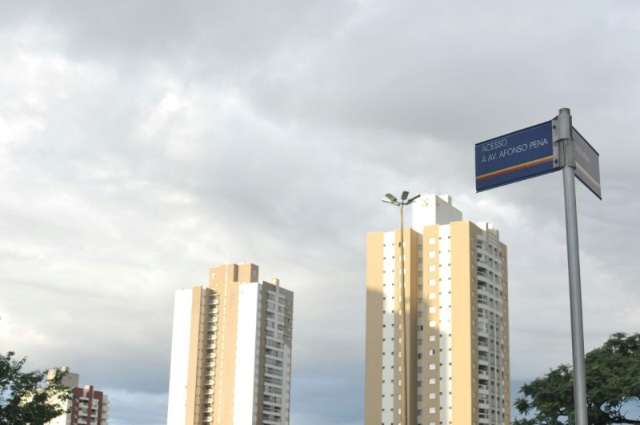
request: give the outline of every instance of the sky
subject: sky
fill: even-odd
[[[66,365],[111,397],[111,425],[159,425],[165,422],[169,370],[173,292],[206,282],[208,268],[225,262],[259,263],[263,280],[275,277],[295,293],[292,425],[363,424],[364,304],[365,233],[394,228],[398,214],[379,201],[385,192],[448,193],[469,220],[492,222],[509,248],[511,367],[514,388],[571,358],[562,182],[559,172],[476,195],[472,146],[477,142],[553,118],[560,107],[571,107],[574,125],[601,154],[602,202],[577,184],[586,348],[595,348],[614,332],[640,332],[639,243],[640,183],[640,2],[634,0],[503,2],[283,0],[270,2],[226,1],[113,0],[108,2],[27,0],[0,3],[0,351],[15,350],[32,369]]]

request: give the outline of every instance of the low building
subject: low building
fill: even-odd
[[[65,413],[50,421],[45,425],[107,425],[108,421],[109,405],[107,396],[102,391],[98,391],[91,385],[79,386],[79,375],[74,373],[69,372],[68,368],[62,368],[66,374],[61,383],[71,389],[71,398],[65,401],[60,401],[65,411]],[[56,369],[51,369],[48,373],[48,379],[51,380],[55,377]]]

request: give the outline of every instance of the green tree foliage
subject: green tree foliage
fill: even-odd
[[[611,336],[602,346],[591,351],[586,356],[587,392],[589,425],[628,424],[640,424],[640,415],[635,414],[629,407],[640,402],[640,334],[629,335],[618,333]],[[574,418],[572,368],[562,364],[544,376],[522,386],[520,390],[521,397],[516,400],[515,407],[524,417],[515,421],[513,425],[559,425],[575,423]]]
[[[37,371],[29,372],[22,371],[26,358],[16,360],[14,352],[10,352],[5,355],[0,354],[0,425],[41,425],[65,412],[66,403],[60,403],[69,399],[71,390],[60,383],[66,373],[58,372],[53,380],[47,382],[45,373]]]

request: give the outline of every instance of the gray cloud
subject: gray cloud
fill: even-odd
[[[633,276],[638,275],[635,215],[639,211],[637,149],[640,58],[637,45],[639,5],[625,1],[518,4],[459,4],[368,2],[282,2],[263,7],[247,2],[114,2],[105,4],[34,2],[1,4],[0,133],[0,287],[0,345],[29,356],[33,368],[68,363],[84,380],[111,391],[117,424],[162,424],[168,377],[172,292],[204,281],[207,267],[226,261],[253,261],[262,265],[263,279],[276,275],[296,293],[293,417],[302,424],[353,424],[361,421],[364,318],[364,233],[392,228],[397,216],[378,201],[381,193],[404,189],[451,193],[468,218],[495,222],[510,250],[512,369],[515,380],[527,380],[570,358],[568,306],[560,177],[558,173],[479,195],[473,193],[473,142],[551,118],[561,105],[573,108],[574,123],[601,152],[605,202],[579,188],[586,335],[589,348],[601,342],[610,332],[640,328],[634,308],[640,294]]]

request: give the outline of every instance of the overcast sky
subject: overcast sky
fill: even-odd
[[[580,185],[578,190],[586,343],[592,349],[615,331],[640,332],[639,237],[640,185],[640,1],[634,0],[504,2],[488,1],[218,1],[116,0],[0,1],[0,351],[12,350],[29,357],[28,368],[68,365],[87,382],[107,391],[112,401],[112,425],[163,425],[168,387],[173,291],[205,282],[209,266],[231,261],[259,263],[264,280],[276,276],[295,293],[292,423],[296,425],[362,425],[364,338],[364,248],[366,231],[392,229],[398,214],[379,201],[386,191],[449,193],[468,219],[495,223],[509,249],[512,375],[516,386],[571,358],[561,175],[557,173],[480,194],[474,192],[473,146],[476,142],[552,118],[560,107],[571,107],[575,126],[600,152],[604,201],[600,201]]]

